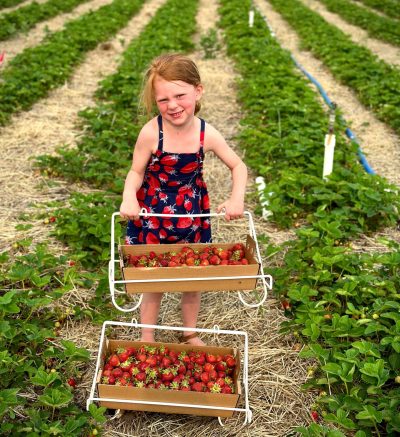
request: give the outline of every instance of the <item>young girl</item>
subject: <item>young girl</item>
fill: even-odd
[[[153,61],[146,73],[142,99],[150,119],[155,104],[159,114],[144,125],[138,137],[133,154],[132,166],[126,179],[120,213],[122,218],[129,219],[126,240],[127,244],[211,242],[210,218],[191,218],[189,214],[209,213],[209,202],[206,184],[203,179],[203,164],[204,154],[210,151],[214,152],[232,172],[232,196],[217,207],[217,213],[225,209],[225,218],[229,220],[242,217],[244,209],[244,199],[247,177],[246,166],[217,130],[196,116],[199,110],[203,89],[197,67],[191,59],[180,54],[161,55]],[[187,292],[182,294],[182,310],[183,326],[195,328],[200,307],[200,292]],[[141,307],[141,323],[146,324],[156,324],[163,293],[144,293]],[[153,213],[174,214],[188,214],[188,218],[163,218],[155,217],[139,218],[141,208]],[[194,332],[186,332],[181,341],[196,345],[204,344]],[[143,329],[141,341],[154,342],[154,333],[152,329]]]

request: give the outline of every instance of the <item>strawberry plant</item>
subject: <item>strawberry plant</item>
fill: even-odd
[[[362,3],[372,8],[382,12],[388,16],[389,16],[393,18],[400,18],[400,11],[399,9],[397,0],[355,0]]]
[[[0,9],[5,8],[6,8],[18,5],[18,4],[23,2],[25,0],[0,0]]]
[[[389,186],[384,179],[365,175],[356,161],[355,148],[344,145],[343,134],[337,134],[338,143],[337,166],[327,182],[323,182],[319,173],[322,166],[320,149],[327,124],[319,104],[306,84],[293,70],[291,59],[271,37],[261,17],[256,14],[253,28],[248,28],[246,13],[251,4],[241,1],[222,1],[221,15],[229,53],[235,59],[242,78],[238,86],[244,111],[243,128],[240,138],[250,165],[267,179],[268,206],[276,221],[286,226],[295,224],[297,238],[269,251],[285,253],[271,273],[275,279],[275,292],[281,297],[287,320],[282,326],[282,332],[292,333],[306,344],[301,356],[315,359],[318,365],[309,372],[306,387],[321,392],[309,416],[310,426],[297,429],[304,435],[338,436],[347,435],[394,435],[399,432],[399,388],[396,381],[400,360],[398,340],[400,297],[399,292],[399,244],[388,242],[388,252],[383,254],[368,254],[352,253],[350,239],[396,222],[399,208],[398,188]],[[286,3],[279,2],[279,8],[286,9]],[[301,27],[301,14],[295,17]],[[327,428],[321,421],[338,429]]]
[[[142,4],[143,0],[115,0],[115,1],[66,24],[63,30],[51,34],[39,45],[25,50],[14,58],[2,72],[0,86],[0,125],[4,125],[9,121],[12,114],[18,111],[29,109],[37,100],[47,95],[50,90],[64,83],[71,75],[75,66],[82,62],[85,53],[94,48],[97,44],[113,35],[128,22],[132,15],[136,13]]]
[[[80,375],[82,365],[89,360],[89,352],[82,348],[76,347],[72,342],[63,340],[58,341],[58,329],[62,329],[62,319],[57,308],[57,300],[72,289],[77,278],[77,272],[68,266],[66,256],[55,256],[50,254],[45,245],[38,245],[31,252],[29,243],[22,242],[17,246],[24,249],[25,254],[2,253],[0,276],[2,288],[0,295],[0,323],[2,328],[0,335],[0,399],[1,435],[12,436],[35,432],[41,436],[56,432],[60,435],[81,435],[93,424],[102,423],[104,410],[92,406],[90,413],[85,412],[75,403],[73,390],[79,391]],[[71,380],[76,382],[72,389]]]
[[[45,3],[41,4],[34,2],[9,13],[5,14],[0,17],[0,40],[4,40],[9,38],[19,32],[26,32],[36,24],[41,21],[43,21],[57,15],[57,14],[70,11],[80,4],[89,0],[49,0]]]
[[[375,14],[367,9],[359,6],[346,0],[322,0],[322,2],[330,11],[338,14],[348,22],[364,29],[367,31],[370,37],[382,40],[395,45],[400,45],[400,31],[398,22],[395,20]]]
[[[373,110],[380,119],[388,124],[396,131],[400,132],[400,111],[399,101],[400,97],[397,91],[400,85],[400,74],[399,70],[378,59],[367,49],[352,42],[350,38],[336,27],[327,23],[319,14],[312,11],[297,0],[291,0],[284,2],[273,0],[270,2],[274,7],[293,27],[301,38],[302,44],[316,56],[322,60],[336,78],[353,89],[362,103]],[[313,32],[308,31],[312,28]]]

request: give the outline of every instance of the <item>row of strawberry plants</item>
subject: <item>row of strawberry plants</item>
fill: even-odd
[[[87,0],[49,0],[45,3],[41,4],[35,2],[21,7],[16,10],[0,16],[0,41],[5,40],[20,32],[25,32],[40,22],[55,16],[63,12],[68,12],[70,11],[80,4],[89,1]]]
[[[16,6],[26,0],[0,0],[0,9],[7,8],[11,7]]]
[[[338,14],[348,22],[364,29],[367,31],[370,37],[382,40],[395,45],[400,45],[400,25],[398,21],[381,16],[374,13],[347,0],[320,0],[331,12]]]
[[[77,347],[70,341],[58,341],[57,337],[67,321],[84,316],[84,311],[78,306],[64,310],[58,303],[60,298],[78,286],[89,286],[93,279],[93,275],[78,273],[72,262],[65,255],[55,256],[50,254],[46,246],[38,245],[33,249],[29,240],[17,242],[8,253],[2,253],[0,257],[0,281],[1,285],[0,306],[0,403],[0,434],[4,436],[29,435],[55,435],[74,436],[89,435],[91,431],[104,421],[103,413],[105,409],[92,406],[89,413],[83,411],[85,405],[77,405],[74,400],[75,391],[81,394],[80,381],[86,363],[90,358],[88,350]]]
[[[56,235],[84,256],[86,263],[94,264],[109,259],[109,224],[111,213],[118,209],[124,181],[134,145],[142,123],[138,110],[138,99],[144,70],[152,58],[162,53],[176,51],[185,52],[193,48],[191,37],[195,30],[195,15],[197,2],[193,0],[169,0],[157,13],[138,38],[131,43],[124,53],[122,62],[117,72],[104,80],[97,93],[97,106],[81,112],[85,133],[78,145],[78,152],[67,148],[61,149],[59,156],[43,156],[39,158],[39,164],[44,172],[60,175],[74,181],[80,180],[107,191],[86,195],[77,193],[72,196],[70,207],[59,209],[56,213]]]
[[[50,35],[43,43],[35,47],[27,49],[15,57],[3,71],[1,75],[0,90],[0,125],[6,124],[10,119],[12,114],[18,111],[29,109],[36,101],[48,94],[50,90],[64,83],[72,74],[76,66],[83,61],[85,53],[94,48],[101,42],[113,35],[126,24],[129,20],[141,7],[143,0],[114,0],[112,4],[104,6],[96,11],[88,13],[66,24],[63,30]]]
[[[390,17],[395,18],[400,18],[400,10],[398,0],[355,0],[360,2],[366,6],[377,10],[385,14]]]
[[[350,38],[335,26],[327,23],[318,13],[312,11],[299,0],[290,0],[283,2],[276,0],[271,0],[271,4],[290,24],[297,32],[304,47],[308,49],[316,56],[322,60],[336,78],[353,89],[362,103],[373,110],[380,119],[390,125],[396,132],[400,132],[400,95],[397,91],[400,87],[400,71],[380,60],[367,49],[352,42]]]
[[[323,144],[327,121],[306,82],[295,72],[289,53],[282,50],[268,32],[263,18],[256,14],[254,26],[249,29],[246,16],[251,1],[223,0],[220,13],[229,53],[234,59],[241,77],[239,95],[244,110],[243,129],[239,138],[249,164],[267,180],[266,194],[270,200],[269,206],[278,222],[287,225],[303,216],[304,224],[296,230],[296,239],[269,250],[285,254],[271,271],[275,280],[275,292],[280,296],[289,319],[282,325],[283,332],[291,333],[306,344],[302,356],[314,358],[317,364],[309,370],[308,386],[319,393],[311,420],[322,422],[298,429],[304,436],[342,436],[350,434],[362,437],[374,434],[395,435],[400,429],[399,417],[400,391],[398,384],[400,361],[400,315],[399,274],[400,246],[392,241],[386,254],[361,254],[352,252],[350,239],[396,221],[400,204],[399,195],[381,178],[365,174],[356,161],[355,147],[344,144],[343,135],[338,134],[338,150],[333,175],[325,182],[321,180]],[[337,428],[333,430],[325,426],[319,416]]]

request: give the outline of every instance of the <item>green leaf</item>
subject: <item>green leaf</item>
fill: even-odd
[[[30,380],[33,384],[46,387],[52,384],[55,380],[60,379],[58,373],[56,372],[49,372],[49,373],[45,371],[43,366],[42,365],[37,371],[30,379]]]
[[[95,422],[101,424],[105,422],[107,420],[106,419],[104,415],[106,408],[104,407],[98,407],[93,403],[92,402],[89,406],[89,411]]]
[[[68,404],[72,400],[73,396],[70,391],[61,387],[56,389],[52,388],[46,389],[42,395],[38,397],[38,401],[43,405],[53,408],[59,408]]]
[[[370,420],[373,422],[381,423],[383,418],[383,416],[381,412],[377,410],[372,406],[370,405],[366,405],[365,407],[364,405],[364,410],[360,412],[356,415],[356,418],[362,420]]]

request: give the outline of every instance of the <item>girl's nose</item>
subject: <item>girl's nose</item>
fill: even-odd
[[[173,109],[177,107],[178,105],[175,99],[170,99],[172,100],[169,100],[168,104],[168,108],[171,109]]]

